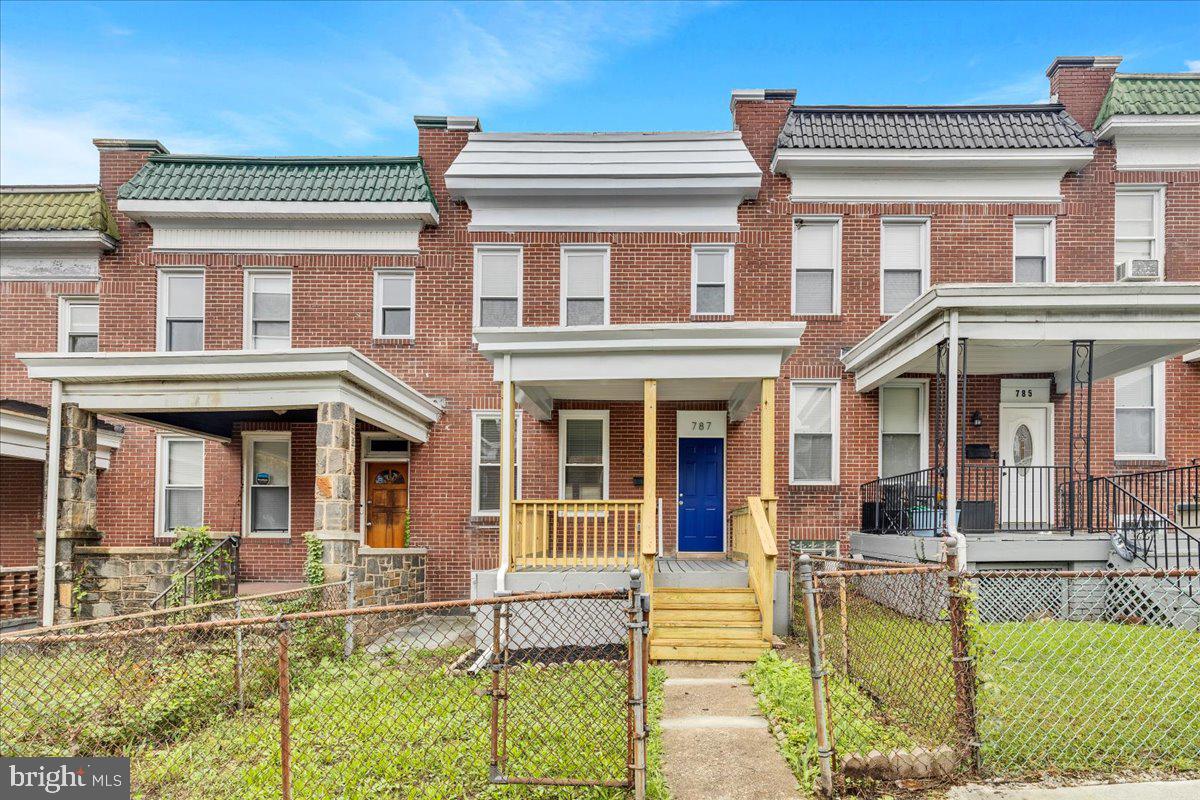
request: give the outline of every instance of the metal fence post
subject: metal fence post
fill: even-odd
[[[845,577],[839,577],[837,581],[838,585],[839,623],[841,638],[841,646],[843,665],[843,672],[848,676],[850,672],[850,665],[848,631],[847,583]]]
[[[647,705],[647,690],[645,664],[645,641],[648,631],[645,603],[646,598],[642,594],[642,577],[639,570],[633,570],[630,577],[629,609],[630,649],[628,654],[629,662],[629,694],[631,738],[631,781],[635,800],[645,800],[646,794],[647,738],[648,732]]]
[[[833,794],[832,753],[828,725],[821,633],[817,620],[816,597],[812,562],[808,554],[800,557],[800,570],[802,590],[804,597],[805,620],[808,643],[814,714],[815,731],[820,767],[820,789],[828,795]]]
[[[504,783],[504,778],[500,754],[501,750],[500,735],[501,715],[500,711],[501,695],[500,672],[503,667],[501,644],[502,612],[502,605],[497,603],[492,606],[492,656],[489,668],[491,672],[491,690],[490,751],[489,780],[494,783]]]
[[[969,759],[972,773],[978,773],[980,769],[980,745],[977,726],[976,689],[976,672],[970,644],[970,603],[965,582],[960,574],[962,566],[957,540],[952,537],[946,540],[946,556],[949,618],[951,641],[952,666],[954,677],[957,724],[961,747]]]
[[[235,687],[239,712],[245,711],[244,684],[244,662],[243,627],[239,624],[235,630],[236,651],[235,658]],[[241,599],[235,601],[235,610],[236,618],[240,620],[243,615]]]
[[[279,715],[281,777],[281,792],[282,800],[291,800],[290,720],[289,636],[289,623],[281,619],[279,623],[279,647],[278,684],[280,708]]]
[[[355,615],[348,615],[345,620],[344,653],[344,658],[349,659],[353,652],[355,644]],[[347,570],[346,586],[347,596],[347,609],[352,610],[356,607],[356,585],[357,569],[350,566]]]

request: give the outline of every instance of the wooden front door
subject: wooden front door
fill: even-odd
[[[368,547],[397,548],[406,546],[405,521],[408,509],[408,464],[404,462],[368,462],[365,490],[367,494],[367,528],[366,543]]]

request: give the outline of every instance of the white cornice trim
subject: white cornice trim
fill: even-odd
[[[486,357],[515,353],[626,352],[768,348],[792,351],[806,328],[806,322],[729,322],[725,323],[677,323],[582,326],[549,326],[494,328],[475,328],[473,333],[480,353]]]
[[[831,167],[853,169],[880,169],[921,170],[947,167],[981,169],[999,169],[1041,167],[1069,170],[1081,168],[1091,161],[1093,152],[1091,147],[1073,148],[937,150],[831,149],[778,149],[772,158],[771,171],[777,173],[812,167]]]
[[[26,460],[44,462],[46,458],[47,417],[32,414],[27,414],[8,409],[0,409],[0,455]],[[122,431],[105,428],[98,428],[96,434],[97,444],[96,459],[98,468],[106,469],[110,466],[112,451],[120,447],[123,436]]]
[[[20,231],[0,231],[0,246],[9,254],[19,249],[29,252],[42,252],[54,250],[67,250],[72,252],[87,251],[110,251],[116,248],[118,241],[107,234],[97,231]]]
[[[1200,115],[1115,115],[1104,122],[1097,134],[1097,139],[1110,140],[1119,134],[1130,133],[1147,136],[1154,135],[1169,136],[1195,134],[1200,133]]]
[[[225,219],[240,218],[274,220],[330,220],[345,219],[368,220],[418,220],[427,224],[438,224],[439,215],[435,205],[427,202],[377,202],[365,201],[343,202],[175,200],[149,200],[119,199],[118,209],[134,220],[153,224],[155,220],[176,219]]]

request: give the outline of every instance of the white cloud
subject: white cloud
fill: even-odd
[[[1185,61],[1188,72],[1200,72],[1200,58],[1195,60],[1189,60]]]
[[[138,51],[114,68],[130,73],[163,76],[160,81],[112,81],[104,89],[116,97],[61,96],[45,87],[78,85],[78,74],[61,74],[62,62],[7,59],[0,100],[0,179],[4,182],[87,182],[96,180],[96,155],[90,139],[97,136],[158,138],[174,152],[292,152],[313,148],[308,139],[326,143],[330,150],[364,150],[410,130],[413,113],[485,114],[495,108],[534,103],[557,89],[587,80],[617,53],[667,34],[687,16],[705,9],[701,4],[599,3],[473,5],[470,15],[455,6],[429,6],[439,18],[421,28],[418,43],[380,37],[375,45],[359,36],[336,57],[330,46],[321,60],[303,46],[284,53],[244,53],[234,62],[227,54],[195,55],[181,63],[177,50]],[[113,26],[106,33],[119,38],[133,32]],[[216,89],[216,100],[193,96]],[[37,84],[41,91],[17,91],[25,84]],[[380,31],[397,27],[380,23]]]
[[[996,86],[979,94],[958,102],[965,104],[1021,104],[1045,102],[1049,96],[1048,80],[1042,72],[1034,72],[1004,84]]]

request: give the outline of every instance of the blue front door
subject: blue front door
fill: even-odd
[[[679,438],[679,461],[678,550],[689,552],[722,552],[724,548],[724,481],[723,454],[724,440],[717,438]]]

